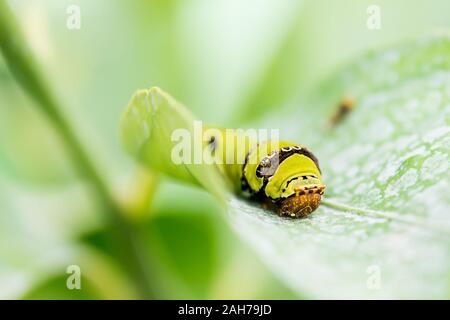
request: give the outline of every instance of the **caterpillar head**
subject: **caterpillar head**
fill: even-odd
[[[321,197],[325,190],[325,186],[321,180],[321,174],[318,165],[317,159],[310,153],[294,153],[290,152],[287,157],[279,164],[276,170],[268,180],[265,190],[266,196],[275,201],[277,213],[281,216],[296,218],[304,217],[316,210],[320,204]]]
[[[289,187],[290,191],[288,192],[289,196],[280,198],[277,208],[277,213],[281,216],[286,216],[294,218],[300,218],[305,217],[317,209],[320,204],[321,198],[326,186],[319,182],[317,182],[315,177],[310,179],[306,176],[302,176],[297,179],[305,179],[303,184],[301,183],[291,183]]]

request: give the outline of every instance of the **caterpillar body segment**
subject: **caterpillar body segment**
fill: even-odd
[[[227,133],[219,129],[207,130],[212,133],[206,135],[206,143],[221,172],[232,184],[236,193],[246,195],[260,202],[267,208],[274,209],[279,215],[294,218],[304,217],[311,213],[320,205],[321,197],[325,189],[322,178],[317,158],[304,146],[288,141],[266,141],[260,142],[254,137],[249,136],[238,130],[231,130]]]

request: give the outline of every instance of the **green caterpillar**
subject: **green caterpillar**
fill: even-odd
[[[238,193],[247,195],[251,198],[262,203],[265,208],[276,210],[279,215],[294,218],[304,217],[313,212],[319,205],[326,186],[322,182],[320,167],[317,158],[304,146],[286,141],[267,141],[259,142],[255,139],[237,134],[226,136],[221,129],[221,137],[217,134],[209,134],[206,138],[207,144],[220,169],[233,185],[234,190]],[[226,145],[233,139],[233,147],[227,149]],[[235,142],[242,138],[243,143]],[[233,159],[229,165],[227,159]]]
[[[186,108],[162,90],[154,87],[148,90],[139,90],[133,96],[122,118],[121,127],[122,140],[130,153],[151,169],[162,172],[176,179],[200,185],[207,189],[219,199],[224,201],[227,185],[231,185],[235,193],[248,196],[261,203],[264,207],[274,210],[281,216],[296,218],[305,217],[319,206],[325,187],[323,183],[317,158],[304,146],[292,142],[273,140],[261,141],[241,130],[226,130],[214,128],[197,128],[198,123]],[[173,157],[182,154],[175,162]],[[206,154],[207,162],[198,161],[204,159]]]

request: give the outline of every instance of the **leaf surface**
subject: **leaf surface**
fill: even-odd
[[[450,294],[450,199],[449,195],[450,109],[450,39],[442,38],[421,41],[366,56],[346,68],[323,85],[307,102],[308,108],[294,108],[281,111],[266,121],[272,125],[278,121],[286,136],[310,147],[320,160],[325,182],[328,186],[322,206],[307,219],[299,220],[284,219],[237,199],[232,200],[229,212],[237,232],[252,245],[278,276],[299,293],[318,298],[448,298]],[[355,102],[355,109],[333,130],[326,129],[325,122],[335,111],[340,99],[350,95]]]
[[[309,99],[294,107],[281,110],[267,119],[268,127],[282,127],[282,137],[309,146],[320,160],[324,179],[328,187],[321,207],[308,218],[299,220],[282,218],[237,198],[230,200],[229,216],[235,229],[260,255],[278,276],[300,295],[318,298],[447,298],[450,294],[450,225],[448,217],[450,206],[449,188],[450,110],[450,39],[437,37],[367,55],[344,69],[322,85]],[[175,144],[171,136],[175,129],[185,128],[195,140],[194,118],[184,106],[158,88],[138,91],[131,100],[122,121],[123,140],[130,153],[149,167],[163,172],[183,181],[195,182],[221,198],[224,193],[220,175],[213,166],[192,164],[175,166],[170,155]],[[333,130],[326,126],[328,120],[336,111],[340,100],[347,95],[355,102],[352,110]]]

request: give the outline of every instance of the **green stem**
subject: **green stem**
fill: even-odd
[[[69,155],[80,174],[89,181],[95,191],[107,219],[114,234],[114,247],[122,257],[123,268],[129,272],[142,296],[147,299],[153,297],[153,291],[150,284],[149,269],[146,265],[146,260],[142,255],[146,252],[141,243],[136,237],[135,230],[126,218],[126,214],[116,201],[104,180],[98,172],[93,162],[77,137],[68,121],[61,111],[61,107],[47,83],[43,74],[39,69],[31,51],[26,44],[22,36],[12,13],[4,0],[0,0],[0,48],[10,70],[18,82],[23,88],[37,103],[61,137]]]
[[[341,211],[347,212],[351,212],[359,215],[377,217],[396,221],[407,224],[412,225],[418,228],[424,228],[428,230],[433,230],[440,234],[444,235],[446,237],[450,236],[447,230],[445,230],[435,225],[432,225],[425,221],[420,221],[413,219],[408,219],[410,218],[400,216],[397,214],[390,212],[374,210],[355,207],[345,204],[340,203],[333,200],[327,199],[323,199],[321,202],[322,205]]]

